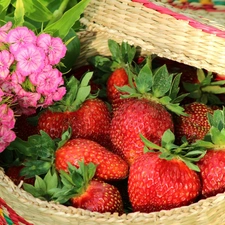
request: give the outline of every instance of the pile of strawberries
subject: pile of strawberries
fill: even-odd
[[[108,57],[98,55],[87,60],[89,64],[75,70],[64,77],[67,92],[63,99],[45,110],[39,110],[36,116],[28,117],[22,116],[17,119],[16,126],[17,138],[1,155],[0,165],[5,168],[7,175],[18,185],[38,198],[101,213],[108,212],[121,214],[138,211],[147,213],[184,206],[225,191],[225,111],[223,107],[223,96],[225,92],[224,81],[220,75],[153,55],[144,57],[140,56],[136,48],[125,42],[119,44],[112,40],[108,40],[109,48],[112,54]]]

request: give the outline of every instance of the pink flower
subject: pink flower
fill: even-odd
[[[33,31],[29,29],[26,27],[17,27],[15,28],[10,30],[7,36],[6,40],[9,44],[10,42],[10,50],[13,54],[14,53],[18,50],[25,45],[30,44],[36,44],[37,37],[36,36]]]
[[[16,139],[16,135],[14,131],[11,130],[4,126],[0,126],[0,152],[3,152],[10,143]]]
[[[37,77],[37,82],[36,86],[37,92],[42,94],[47,95],[57,90],[58,86],[63,84],[63,81],[62,74],[58,69],[47,66]]]
[[[2,101],[5,94],[3,90],[0,88],[0,103]]]
[[[39,93],[28,92],[23,89],[21,89],[17,94],[19,106],[22,108],[28,108],[32,107],[36,108],[37,107],[37,103],[40,99],[41,98],[41,94]]]
[[[43,48],[48,58],[50,64],[53,65],[58,64],[63,57],[65,56],[67,49],[65,45],[60,38],[56,37],[52,37],[48,34],[40,34],[37,39],[37,45],[42,48]]]
[[[4,25],[5,26],[0,27],[0,42],[4,42],[5,44],[7,36],[7,32],[11,29],[12,25],[12,22],[10,21],[8,22]]]
[[[15,121],[14,114],[13,110],[6,104],[2,104],[1,106],[0,104],[0,126],[4,126],[9,129],[13,129],[15,125]]]
[[[9,74],[10,70],[9,70],[14,60],[14,58],[12,54],[8,51],[7,50],[3,50],[1,51],[0,52],[0,80],[5,80],[6,78]]]
[[[66,93],[66,88],[65,87],[61,87],[59,88],[58,88],[56,92],[53,93],[53,97],[52,97],[54,101],[60,101]]]
[[[22,75],[26,76],[32,73],[35,73],[40,72],[45,65],[44,60],[45,62],[45,56],[44,51],[40,48],[32,44],[27,44],[27,45],[20,48],[15,54],[15,58],[17,61],[17,66],[16,68]]]

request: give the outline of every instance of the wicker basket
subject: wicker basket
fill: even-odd
[[[134,0],[92,0],[85,12],[84,18],[81,19],[81,22],[86,25],[88,29],[97,32],[101,31],[106,33],[110,32],[113,37],[120,37],[136,45],[141,47],[143,51],[155,53],[160,56],[197,67],[206,69],[212,72],[225,73],[225,15],[224,10],[193,10],[187,7],[180,8],[175,6],[171,3],[165,3],[166,0],[162,1]]]
[[[127,0],[92,0],[90,4],[87,8],[81,22],[86,25],[86,30],[79,33],[81,44],[81,53],[76,65],[85,64],[88,57],[97,54],[110,55],[107,43],[108,39],[111,38],[119,42],[126,40],[133,44],[140,47],[140,51],[144,54],[149,54],[154,53],[167,58],[201,68],[214,72],[223,73],[225,66],[224,62],[225,56],[225,29],[216,19],[212,21],[207,17],[203,18],[194,13],[186,15],[182,8],[182,13],[178,14],[179,9],[170,4],[159,1],[155,2],[139,1],[140,3]],[[5,202],[4,208],[10,207],[19,216],[25,220],[16,224],[51,225],[74,225],[78,224],[91,225],[109,224],[116,225],[136,224],[169,225],[220,225],[225,224],[225,193],[198,202],[188,206],[146,214],[137,212],[122,215],[106,213],[97,213],[65,206],[51,202],[42,201],[32,196],[17,186],[4,174],[4,170],[0,168],[0,199]],[[219,21],[225,20],[225,16],[218,15]],[[205,11],[206,15],[211,13]],[[1,215],[1,204],[0,206],[0,217]],[[211,27],[212,23],[216,26]],[[207,26],[205,21],[209,22]]]

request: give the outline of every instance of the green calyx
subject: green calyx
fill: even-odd
[[[78,162],[79,166],[77,169],[76,167],[69,164],[68,163],[68,168],[69,172],[68,173],[62,170],[60,172],[60,179],[62,183],[62,187],[54,189],[54,193],[52,197],[53,200],[62,204],[66,202],[71,198],[79,196],[85,192],[89,184],[90,180],[94,177],[96,170],[96,165],[92,163],[86,164],[85,165],[84,161],[80,161],[81,162]]]
[[[137,49],[133,46],[127,43],[128,42],[123,42],[120,44],[113,40],[109,39],[108,42],[108,47],[111,53],[111,57],[99,56],[90,57],[88,60],[90,64],[102,71],[106,74],[111,74],[115,69],[120,68],[124,68],[128,65],[132,64],[136,55]]]
[[[201,102],[205,104],[223,104],[217,95],[219,94],[223,94],[225,93],[225,89],[224,84],[225,84],[225,80],[217,81],[213,81],[213,74],[210,72],[205,73],[202,69],[197,69],[197,76],[199,83],[195,83],[195,84],[183,82],[184,89],[189,93],[188,97],[192,98],[199,102]]]
[[[153,71],[151,68],[151,64],[147,58],[145,65],[139,70],[137,74],[128,67],[127,68],[127,72],[129,79],[129,84],[122,87],[117,87],[118,90],[127,94],[121,95],[121,98],[128,98],[133,97],[140,98],[144,98],[155,101],[163,105],[170,111],[178,115],[186,115],[183,108],[178,104],[189,94],[178,95],[179,91],[179,87],[180,79],[181,74],[170,74],[167,69],[166,64],[160,67]]]
[[[95,98],[98,96],[98,93],[94,94],[91,94],[91,90],[90,81],[93,75],[93,72],[87,72],[83,77],[81,81],[77,80],[74,76],[69,77],[69,79],[65,79],[66,93],[62,100],[55,102],[51,107],[50,105],[49,109],[55,112],[63,112],[68,111],[72,112],[78,110],[83,102],[88,99]]]
[[[27,141],[25,141],[17,137],[14,141],[10,143],[6,150],[14,154],[17,162],[19,161],[24,167],[20,172],[20,176],[24,176],[27,178],[35,177],[37,175],[44,175],[52,168],[54,168],[55,155],[55,151],[63,145],[70,139],[71,135],[71,127],[65,132],[63,133],[61,139],[52,139],[45,131],[40,131],[40,135],[36,134],[29,137]]]
[[[24,183],[23,186],[24,190],[32,194],[33,196],[42,200],[52,201],[57,202],[61,204],[67,203],[71,198],[78,196],[85,192],[88,186],[90,181],[94,176],[96,171],[96,167],[93,163],[85,164],[84,161],[80,161],[78,169],[70,164],[68,164],[68,168],[69,172],[68,173],[62,170],[58,173],[54,168],[49,169],[43,178],[37,175],[35,177],[35,181],[34,185]]]
[[[225,109],[224,106],[222,110],[215,110],[213,114],[208,113],[208,119],[210,126],[210,128],[208,132],[205,136],[203,140],[200,140],[196,141],[196,145],[198,145],[207,149],[212,150],[210,149],[217,150],[225,149]]]
[[[144,152],[154,151],[160,152],[159,157],[163,159],[169,160],[176,159],[183,161],[189,168],[198,172],[200,171],[199,167],[195,164],[197,162],[204,156],[206,152],[205,148],[197,145],[193,145],[192,143],[188,143],[185,137],[183,137],[182,142],[183,143],[179,146],[175,144],[175,136],[172,131],[169,129],[164,132],[164,133],[161,140],[161,146],[155,144],[147,139],[141,134],[140,136],[145,145],[144,150]]]

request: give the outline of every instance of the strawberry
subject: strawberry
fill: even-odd
[[[162,137],[162,141],[161,146],[156,145],[142,136],[142,140],[145,142],[147,150],[145,154],[141,156],[131,165],[128,181],[128,192],[133,211],[136,211],[148,213],[162,210],[166,210],[191,204],[197,200],[201,191],[201,183],[197,172],[199,169],[195,164],[196,161],[203,157],[205,151],[201,148],[192,148],[186,141],[180,146],[174,145],[175,135],[169,130],[167,130]],[[195,155],[196,159],[190,159],[191,155]],[[154,149],[154,151],[149,152],[147,148]]]
[[[123,212],[123,205],[122,198],[118,189],[114,186],[102,181],[94,179],[94,177],[96,170],[96,166],[92,163],[85,164],[84,161],[80,161],[77,168],[69,163],[67,172],[61,170],[58,174],[56,170],[49,170],[43,178],[36,175],[36,180],[34,185],[24,184],[24,189],[33,195],[37,198],[44,200],[57,202],[61,204],[69,205],[77,208],[81,208],[90,211],[103,213],[106,212],[114,213],[115,212],[122,214]]]
[[[120,98],[121,92],[115,87],[120,86],[129,85],[127,72],[127,68],[134,69],[133,64],[137,62],[135,62],[136,48],[130,45],[126,42],[123,42],[120,44],[110,39],[108,42],[108,47],[111,53],[111,57],[97,56],[92,57],[89,61],[98,69],[103,72],[102,77],[107,77],[106,82],[106,93],[108,102],[112,105],[113,111],[117,109],[125,100]],[[140,59],[139,64],[144,60]]]
[[[174,104],[171,100],[172,98],[176,99],[176,94],[178,91],[179,75],[174,77],[169,74],[165,66],[163,66],[153,71],[149,68],[149,64],[147,62],[141,69],[135,78],[135,83],[131,89],[132,85],[119,88],[119,89],[126,93],[130,93],[120,97],[126,97],[127,101],[116,110],[111,121],[110,136],[114,151],[120,155],[131,165],[139,156],[143,154],[143,147],[144,145],[139,136],[141,133],[158,145],[165,130],[169,129],[173,130],[174,128],[173,119],[171,114],[168,110],[173,111],[178,114],[183,114],[183,109],[178,103]],[[170,93],[174,93],[171,96]]]
[[[207,114],[210,113],[212,114],[214,110],[210,107],[202,103],[194,102],[183,106],[184,110],[188,115],[188,116],[179,115],[174,115],[175,136],[178,143],[180,143],[183,136],[185,136],[189,143],[190,142],[195,142],[196,140],[203,139],[210,127],[208,120]]]
[[[110,212],[112,213],[117,212],[122,215],[123,211],[123,205],[122,198],[118,189],[114,186],[103,181],[93,179],[96,170],[96,166],[91,163],[85,165],[82,160],[79,164],[79,169],[69,164],[69,171],[68,169],[69,176],[68,180],[68,175],[65,171],[60,171],[60,175],[64,186],[61,190],[60,188],[58,194],[56,189],[56,196],[59,196],[59,198],[65,200],[64,196],[68,189],[72,193],[69,195],[70,201],[74,207],[102,213],[106,212]],[[75,187],[71,189],[71,183]],[[78,176],[81,179],[77,179]]]
[[[126,85],[128,85],[128,76],[124,68],[118,68],[120,69],[116,69],[109,77],[107,81],[107,93],[108,101],[111,103],[114,110],[114,111],[125,101],[126,101],[125,99],[121,99],[120,96],[123,93],[116,88],[117,86],[120,87]]]
[[[198,140],[195,145],[202,146],[208,150],[205,155],[197,164],[200,169],[200,176],[202,183],[202,197],[205,198],[209,197],[214,196],[219,193],[223,193],[225,190],[225,170],[224,172],[225,164],[225,137],[224,130],[225,124],[224,120],[225,116],[225,109],[223,108],[222,110],[218,110],[214,111],[213,115],[208,113],[209,124],[210,122],[210,127],[209,131],[206,135],[203,140]]]
[[[96,176],[97,178],[105,180],[116,180],[125,179],[128,175],[128,165],[122,158],[106,149],[106,148],[95,142],[87,139],[78,138],[76,139],[72,139],[70,140],[55,152],[55,166],[58,171],[63,170],[68,171],[68,162],[75,166],[78,166],[78,162],[83,159],[85,163],[91,162],[97,165]]]
[[[38,131],[42,130],[48,133],[53,139],[61,137],[62,133],[68,129],[68,127],[72,127],[72,138],[78,137],[87,138],[99,142],[99,143],[108,147],[110,142],[109,137],[109,128],[111,120],[111,114],[110,110],[105,102],[97,97],[90,94],[90,86],[88,83],[90,79],[92,74],[88,73],[84,76],[82,81],[80,82],[73,77],[68,81],[67,89],[67,93],[65,97],[59,102],[58,102],[40,115],[38,123]]]
[[[29,184],[34,184],[34,178],[25,178],[25,177],[20,175],[20,172],[23,167],[24,169],[24,166],[22,165],[18,166],[13,166],[9,167],[6,171],[6,175],[13,181],[15,185],[19,185],[21,181],[22,181]]]
[[[123,207],[122,198],[120,194],[120,193],[116,187],[105,182],[97,180],[92,180],[84,193],[83,192],[80,196],[72,197],[71,199],[72,205],[77,208],[82,208],[90,211],[94,211],[102,213],[106,212],[110,212],[112,213],[117,212],[120,214],[124,213],[123,212]]]

